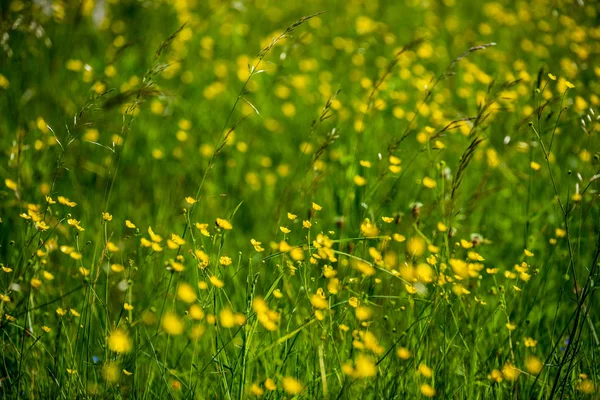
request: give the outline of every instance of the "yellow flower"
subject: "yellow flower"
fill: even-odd
[[[423,178],[423,185],[427,188],[431,189],[436,187],[437,186],[437,182],[431,178],[427,176]]]
[[[114,383],[118,381],[120,376],[120,369],[117,362],[109,362],[105,364],[104,365],[102,369],[102,374],[105,380],[109,382]]]
[[[204,316],[204,312],[202,308],[202,307],[197,304],[192,304],[194,305],[190,306],[189,313],[190,317],[196,320],[201,320]]]
[[[108,347],[113,351],[120,353],[126,353],[132,350],[132,343],[126,332],[121,329],[115,329],[110,335],[108,339]]]
[[[103,212],[102,215],[103,220],[106,221],[112,221],[112,215],[107,212]]]
[[[368,307],[364,306],[360,306],[355,309],[355,314],[356,318],[360,321],[368,320],[372,315],[372,310]]]
[[[425,250],[426,243],[425,242],[422,238],[417,236],[418,237],[413,237],[409,239],[406,246],[408,251],[411,256],[416,257],[420,256],[424,254]]]
[[[41,328],[44,332],[48,333],[51,332],[52,329],[47,326],[42,326],[42,328]]]
[[[163,315],[161,323],[162,329],[170,335],[176,336],[182,334],[184,330],[184,325],[180,318],[175,314],[171,312],[167,312]]]
[[[287,376],[282,379],[282,384],[283,388],[288,394],[292,395],[296,395],[301,393],[304,389],[304,387],[301,382],[292,377]]]
[[[185,198],[185,201],[190,205],[192,205],[196,203],[198,201],[194,198],[189,196]]]
[[[365,186],[367,183],[367,179],[359,175],[355,175],[357,176],[354,176],[353,180],[356,185],[360,187]]]
[[[548,77],[552,80],[554,81],[556,80],[556,76],[550,73],[548,73]]]
[[[533,375],[537,375],[540,373],[543,368],[543,364],[540,359],[534,356],[530,356],[526,358],[525,363],[525,367],[529,373]]]
[[[377,367],[373,360],[364,354],[361,354],[356,357],[353,376],[358,379],[372,377],[377,374]]]
[[[534,347],[537,345],[537,341],[530,337],[526,337],[524,340],[524,343],[526,347]]]
[[[186,303],[192,303],[197,300],[196,299],[196,293],[193,287],[185,282],[181,282],[178,287],[177,290],[177,295],[180,300]]]
[[[17,183],[14,181],[10,179],[5,179],[5,184],[8,189],[15,191],[17,190]]]
[[[131,220],[126,220],[125,223],[126,227],[131,229],[135,229],[136,227],[137,226],[130,221]]]
[[[422,375],[427,378],[431,378],[433,374],[433,373],[432,369],[425,364],[424,363],[420,363],[418,367],[418,372]]]
[[[291,230],[286,227],[280,226],[280,230],[285,234],[287,234],[291,232]]]
[[[225,308],[220,312],[219,317],[220,325],[225,328],[231,328],[235,326],[237,321],[236,316],[231,309],[227,308]]]
[[[123,308],[128,311],[132,311],[134,308],[134,306],[126,302],[125,304],[124,302],[124,306]]]
[[[508,362],[502,368],[502,374],[504,378],[510,381],[514,381],[517,380],[520,374],[520,370],[515,367],[512,363]]]
[[[297,215],[293,214],[289,212],[287,214],[288,219],[293,220],[297,219]]]
[[[232,260],[231,258],[226,256],[222,256],[221,258],[220,256],[219,263],[223,266],[228,266],[232,264]]]
[[[322,206],[321,206],[318,204],[313,202],[312,204],[312,208],[316,211],[318,211],[322,210]]]
[[[510,331],[516,330],[517,326],[516,324],[513,324],[509,322],[506,325],[507,329]]]
[[[571,83],[572,82],[567,81],[566,80],[565,85],[568,87],[566,88],[572,89],[576,87]]]
[[[217,218],[216,220],[216,224],[221,228],[225,230],[230,230],[232,229],[232,225],[229,221],[225,219]]]
[[[303,223],[303,227],[307,229],[309,229],[312,225],[310,221],[306,220],[304,220]]]
[[[422,394],[426,397],[434,397],[436,393],[435,389],[430,385],[426,383],[425,383],[421,385],[420,390]]]
[[[397,356],[401,359],[405,360],[409,358],[411,354],[409,350],[407,348],[403,347],[399,347],[397,350]]]
[[[394,219],[393,217],[388,217],[382,216],[382,220],[386,223],[391,223],[395,220]]]
[[[30,282],[31,286],[34,288],[38,288],[42,286],[42,281],[40,279],[36,278],[32,278]]]
[[[224,282],[214,275],[209,277],[210,282],[215,286],[215,287],[220,288],[224,287]]]
[[[264,383],[265,388],[270,391],[272,391],[276,390],[277,387],[273,379],[269,378],[267,378]]]

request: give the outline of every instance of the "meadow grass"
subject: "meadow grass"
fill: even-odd
[[[389,398],[598,398],[600,389],[597,282],[600,257],[600,214],[598,209],[600,69],[600,7],[590,1],[338,1],[275,2],[271,1],[10,1],[0,4],[0,317],[0,393],[3,398],[322,398],[326,399]]]

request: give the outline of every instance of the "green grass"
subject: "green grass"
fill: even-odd
[[[600,217],[597,176],[600,172],[599,103],[600,10],[594,2],[435,1],[379,2],[306,1],[48,2],[48,6],[13,0],[0,5],[0,184],[0,393],[3,398],[400,398],[597,398],[600,386],[597,283],[600,252]]]

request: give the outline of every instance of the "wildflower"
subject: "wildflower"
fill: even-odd
[[[155,234],[151,227],[149,227],[148,230],[148,234],[149,234],[152,241],[152,242],[159,243],[162,241],[162,237],[159,235]]]
[[[436,187],[437,186],[437,182],[431,178],[427,176],[423,178],[423,185],[427,188],[432,189]]]
[[[307,229],[309,229],[312,225],[310,221],[306,220],[304,220],[303,223],[303,227]]]
[[[108,347],[113,351],[120,353],[126,353],[132,350],[132,344],[130,339],[126,333],[126,332],[121,329],[115,329],[110,335],[108,339]]]
[[[189,313],[190,317],[196,320],[201,320],[204,316],[204,311],[200,305],[196,304],[192,304],[194,305],[190,306]]]
[[[496,369],[494,369],[488,376],[489,379],[499,383],[500,382],[503,380],[503,376],[500,370]]]
[[[62,308],[58,308],[57,307],[56,312],[59,316],[63,316],[66,315],[67,311]]]
[[[590,380],[588,378],[577,384],[577,390],[582,392],[585,394],[593,394],[596,390],[594,383]]]
[[[222,288],[224,285],[223,281],[221,280],[217,277],[213,275],[209,277],[210,282],[216,287],[218,288]]]
[[[408,240],[407,245],[407,249],[410,255],[414,257],[417,257],[423,255],[425,251],[425,247],[426,243],[425,242],[422,238],[417,236],[412,238]]]
[[[70,308],[69,311],[74,317],[80,317],[80,313],[74,309],[72,308]]]
[[[398,347],[396,353],[399,358],[403,360],[408,360],[406,359],[410,358],[411,353],[410,352],[407,348],[403,347]]]
[[[163,330],[169,334],[174,336],[182,334],[184,330],[184,324],[177,315],[171,312],[165,312],[162,318],[161,325]]]
[[[568,87],[566,88],[572,89],[576,87],[571,83],[572,82],[567,81],[566,80],[565,85]]]
[[[109,382],[114,383],[118,381],[120,373],[120,369],[117,362],[109,362],[104,365],[102,369],[102,374],[105,380]]]
[[[293,222],[293,220],[297,219],[297,215],[293,214],[289,212],[287,214],[288,219],[292,220]]]
[[[524,343],[526,347],[534,347],[537,345],[537,341],[530,337],[526,337],[524,340]]]
[[[75,219],[68,219],[67,221],[68,225],[75,227],[76,229],[80,231],[84,231],[84,227],[83,229],[80,225],[80,221],[79,221]]]
[[[120,273],[120,272],[124,271],[124,266],[120,264],[112,264],[111,266],[111,270],[116,273]]]
[[[216,221],[217,226],[225,230],[230,230],[232,229],[232,225],[229,221],[225,219],[217,218]]]
[[[112,215],[107,212],[103,212],[102,215],[103,220],[108,222],[111,221],[112,221]]]
[[[355,309],[355,314],[356,318],[360,321],[368,320],[372,315],[372,310],[368,307],[364,306],[360,306]]]
[[[432,369],[425,364],[424,363],[420,363],[418,367],[418,373],[427,378],[431,378],[433,374],[433,373]]]
[[[312,208],[316,211],[318,211],[322,210],[322,206],[321,206],[318,204],[313,202],[312,204]]]
[[[132,311],[134,308],[134,306],[126,302],[125,301],[123,308],[127,311]]]
[[[367,218],[361,224],[360,229],[362,234],[366,237],[374,237],[378,235],[379,234],[379,230],[375,224],[373,223]]]
[[[280,230],[285,234],[287,234],[291,232],[291,230],[286,227],[280,226]]]
[[[355,175],[357,176],[354,176],[353,180],[356,185],[360,187],[365,186],[367,183],[367,179],[359,175]]]
[[[393,235],[393,239],[397,242],[401,242],[400,243],[405,241],[406,239],[407,238],[403,235],[396,233]]]
[[[261,245],[262,243],[258,241],[254,240],[256,239],[251,239],[250,242],[254,247],[254,248],[257,252],[261,252],[265,250]]]
[[[382,220],[386,223],[390,223],[394,221],[394,218],[390,217],[388,217],[382,216]]]
[[[435,389],[430,385],[427,383],[425,383],[421,385],[420,390],[422,394],[426,397],[434,397],[436,393]]]
[[[42,286],[42,281],[40,279],[36,278],[32,278],[30,282],[31,286],[34,288],[38,288]]]
[[[117,246],[113,243],[109,241],[109,242],[106,243],[106,247],[110,252],[114,253],[119,251],[119,247]]]
[[[291,395],[296,395],[301,393],[304,389],[304,387],[301,382],[296,379],[292,377],[287,376],[282,379],[282,384],[284,391]]]
[[[356,358],[354,365],[354,371],[353,376],[357,378],[366,378],[375,376],[377,373],[377,368],[376,364],[372,360],[372,359],[365,355],[361,354]]]
[[[137,226],[130,221],[131,220],[126,220],[125,223],[126,227],[131,229],[135,229],[136,227]]]
[[[47,326],[43,325],[41,329],[45,332],[47,333],[51,332],[52,329]]]
[[[186,303],[193,303],[196,299],[196,293],[192,286],[186,283],[182,282],[178,285],[177,291],[177,295],[180,300]]]
[[[538,375],[541,371],[543,368],[543,364],[540,360],[540,359],[534,356],[530,356],[526,358],[525,363],[525,367],[530,374],[534,375]]]
[[[225,328],[231,328],[235,326],[238,321],[236,317],[236,315],[232,310],[228,308],[225,308],[220,312],[219,317],[220,325]]]
[[[276,390],[277,387],[275,383],[272,378],[267,378],[264,383],[265,388],[270,391],[272,391]]]
[[[506,326],[509,331],[512,331],[516,329],[517,327],[517,325],[515,324],[513,324],[509,322],[505,324],[507,325]]]
[[[208,224],[205,224],[197,223],[195,224],[196,228],[200,230],[201,234],[207,237],[210,237],[210,234],[208,230]]]
[[[59,203],[65,205],[66,205],[69,207],[74,207],[78,204],[76,203],[71,201],[67,198],[62,196],[58,196],[57,198]]]
[[[550,73],[548,73],[548,77],[552,80],[554,81],[556,80],[556,76]]]
[[[230,257],[226,256],[222,256],[221,258],[220,256],[219,263],[223,266],[228,266],[232,264],[232,260]]]
[[[512,363],[508,362],[502,368],[502,375],[508,380],[513,381],[517,380],[520,374],[520,370],[515,367]]]
[[[189,197],[185,197],[185,201],[190,205],[192,205],[196,203],[198,201],[195,198],[191,197],[187,196]]]
[[[35,225],[38,230],[42,231],[46,231],[50,228],[49,227],[44,221],[38,221],[40,222],[35,222]]]
[[[257,383],[253,383],[250,387],[249,391],[250,391],[251,394],[258,397],[263,395],[264,391]]]
[[[17,183],[14,181],[10,179],[5,179],[5,184],[8,189],[15,191],[17,190]]]

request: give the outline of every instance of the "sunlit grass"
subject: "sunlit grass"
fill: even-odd
[[[88,397],[147,398],[595,398],[598,394],[599,302],[595,292],[600,254],[598,187],[600,155],[598,144],[600,89],[598,7],[586,2],[374,2],[134,2],[11,2],[2,7],[0,63],[0,268],[1,394],[7,398]]]

